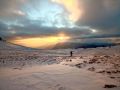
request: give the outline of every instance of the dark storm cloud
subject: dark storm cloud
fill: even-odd
[[[90,31],[89,33],[87,29],[70,28],[59,28],[59,29],[55,27],[42,27],[40,26],[40,22],[25,20],[27,21],[22,21],[22,24],[25,26],[19,26],[19,24],[17,25],[13,25],[9,26],[11,30],[16,30],[17,33],[16,34],[18,33],[18,35],[24,34],[31,35],[36,35],[34,34],[39,35],[39,34],[42,35],[54,35],[59,33],[60,32],[66,32],[64,33],[68,34],[72,36],[76,36],[77,34],[77,36],[82,35],[80,34],[87,35],[91,33]]]
[[[84,23],[85,21],[88,22],[97,21],[98,19],[98,21],[102,19],[106,19],[110,17],[114,16],[119,13],[120,13],[120,9],[119,11],[120,5],[120,0],[82,0],[82,5],[84,6],[82,6],[84,10],[84,12],[82,20]]]
[[[120,34],[120,0],[82,0],[84,11],[83,18],[80,19],[77,24],[80,25],[87,25],[92,27],[95,28],[100,29],[104,34],[104,32],[109,33],[119,32]]]

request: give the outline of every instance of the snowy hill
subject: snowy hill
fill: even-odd
[[[102,47],[92,48],[82,49],[84,48],[76,49],[68,49],[40,50],[36,50],[24,47],[6,42],[0,41],[0,90],[80,90],[78,89],[86,90],[108,90],[105,88],[112,88],[109,90],[120,90],[120,46]],[[74,51],[73,57],[70,57],[69,54],[71,50]]]
[[[32,48],[28,48],[23,46],[17,45],[4,41],[0,41],[0,50],[34,50]]]

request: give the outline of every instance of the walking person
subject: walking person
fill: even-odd
[[[73,51],[70,51],[70,57],[74,56],[73,55]]]

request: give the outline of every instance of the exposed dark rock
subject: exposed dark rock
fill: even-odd
[[[110,58],[111,57],[107,55],[103,56],[106,58]]]
[[[101,70],[103,71],[99,71],[96,73],[105,73],[105,70]]]
[[[107,74],[111,74],[111,71],[106,71]]]
[[[83,56],[80,56],[80,59],[83,59]]]
[[[87,61],[83,61],[83,63],[87,63]]]
[[[110,85],[106,84],[105,83],[104,88],[114,88],[118,86],[112,84]]]
[[[89,63],[89,64],[93,64],[96,63],[97,59],[94,58],[90,60]]]
[[[83,63],[79,63],[79,64],[74,65],[79,68],[82,68]]]
[[[95,68],[93,67],[87,69],[90,71],[95,71]]]
[[[111,79],[115,79],[117,77],[110,77]]]

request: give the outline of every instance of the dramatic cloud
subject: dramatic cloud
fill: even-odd
[[[69,13],[69,19],[75,22],[76,21],[81,17],[82,11],[81,7],[80,6],[79,0],[50,0],[52,1],[60,4],[64,6],[65,8]]]
[[[46,34],[46,35],[59,33],[60,32],[64,32],[74,37],[83,37],[101,35],[101,37],[105,34],[111,36],[111,34],[120,34],[120,0],[0,0],[0,35],[10,36],[19,35],[36,35]]]
[[[24,2],[24,0],[0,0],[0,17],[3,19],[8,18],[8,19],[12,17],[13,18],[17,17],[18,16],[23,16],[23,12],[20,10],[21,6]]]
[[[78,24],[81,25],[81,24],[84,25],[88,25],[96,28],[103,29],[109,29],[114,28],[115,30],[115,27],[119,27],[120,25],[120,16],[119,18],[120,14],[120,1],[118,0],[82,0],[83,7],[82,5],[83,9],[84,7],[84,12],[83,17],[79,20]]]

